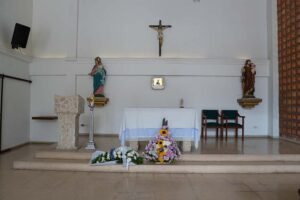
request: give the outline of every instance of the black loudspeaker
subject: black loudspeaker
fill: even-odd
[[[16,22],[13,35],[11,43],[13,49],[20,47],[25,48],[26,48],[27,43],[30,31],[30,27],[28,27],[24,25],[17,23]]]

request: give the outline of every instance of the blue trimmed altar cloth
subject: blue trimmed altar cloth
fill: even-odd
[[[195,148],[198,148],[198,145],[200,137],[199,126],[198,113],[195,109],[187,108],[126,108],[123,114],[123,118],[121,128],[119,133],[119,137],[121,141],[121,145],[125,145],[125,141],[146,141],[150,140],[156,136],[159,132],[163,118],[167,118],[165,119],[168,120],[168,124],[171,135],[176,141],[193,141]]]

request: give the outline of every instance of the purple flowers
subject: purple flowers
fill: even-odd
[[[178,159],[181,154],[179,148],[178,148],[176,143],[169,133],[168,135],[164,136],[160,135],[156,136],[152,141],[151,140],[145,148],[144,157],[147,160],[155,162],[166,163],[172,163],[173,161]]]

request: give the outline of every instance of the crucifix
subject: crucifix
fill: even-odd
[[[158,32],[158,36],[157,37],[159,41],[159,56],[161,56],[161,49],[163,42],[163,32],[166,28],[170,28],[173,26],[169,25],[162,25],[161,20],[159,20],[159,25],[149,25],[150,28],[152,28]]]

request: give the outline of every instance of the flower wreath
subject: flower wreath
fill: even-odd
[[[135,151],[129,147],[120,147],[118,148],[114,148],[109,151],[110,152],[97,151],[93,153],[91,160],[91,164],[94,165],[111,162],[118,163],[123,163],[123,151],[125,151],[126,159],[127,162],[137,164],[142,164],[143,162],[143,157],[139,156],[138,152]]]
[[[179,149],[176,143],[172,137],[168,129],[168,121],[164,118],[162,123],[162,127],[159,132],[159,136],[158,134],[153,140],[149,142],[145,149],[144,155],[145,159],[151,161],[161,163],[171,163],[178,159],[181,154]]]

